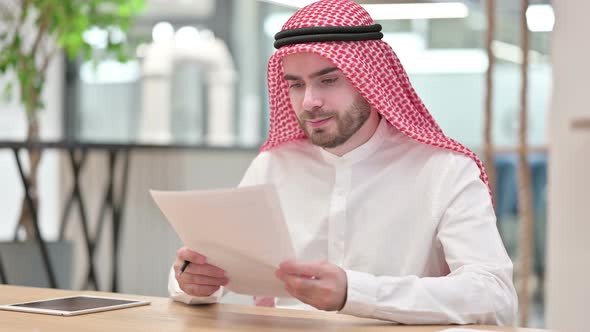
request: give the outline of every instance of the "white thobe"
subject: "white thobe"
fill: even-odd
[[[340,313],[387,320],[405,324],[487,324],[510,325],[514,323],[517,309],[517,299],[512,280],[512,263],[506,252],[496,226],[496,220],[487,186],[479,179],[480,171],[473,160],[461,154],[417,142],[409,138],[382,119],[375,133],[369,141],[341,157],[332,154],[304,140],[293,141],[259,154],[253,161],[241,182],[241,186],[271,183],[276,186],[297,259],[301,261],[326,260],[343,268],[348,279],[347,300]],[[169,290],[174,299],[188,303],[208,303],[217,301],[221,290],[209,297],[191,297],[181,291],[171,270]],[[294,299],[277,298],[276,307],[312,308]]]

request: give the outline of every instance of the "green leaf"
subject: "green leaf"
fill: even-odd
[[[12,82],[8,82],[4,87],[2,94],[2,100],[4,103],[8,103],[11,102],[12,98],[13,90],[13,84]]]
[[[116,56],[118,61],[123,63],[128,61],[129,59],[129,58],[125,49],[121,47],[116,53]]]
[[[8,66],[12,66],[16,67],[17,66],[20,53],[19,54],[18,49],[13,49],[15,50],[11,50],[11,52],[7,54],[7,62]]]
[[[12,63],[9,61],[8,54],[4,53],[0,53],[0,73],[4,73],[7,72],[10,67],[12,67]]]
[[[83,55],[86,61],[90,61],[93,57],[93,49],[91,45],[86,43],[84,43],[83,46]]]
[[[19,50],[21,45],[21,39],[20,34],[16,33],[14,38],[13,41],[13,46],[15,50]]]
[[[132,23],[132,19],[143,10],[146,0],[28,0],[23,2],[24,6],[21,16],[39,26],[42,15],[47,19],[47,34],[57,41],[57,47],[65,52],[69,58],[73,59],[80,55],[95,62],[99,59],[98,54],[102,58],[116,58],[122,62],[128,59],[128,47],[125,41],[116,45],[109,43],[109,47],[103,52],[95,52],[82,38],[83,32],[94,26],[111,29],[120,28],[125,34]],[[14,69],[17,79],[14,83],[18,82],[21,93],[21,101],[28,113],[33,113],[42,108],[41,95],[45,80],[39,66],[22,47],[23,42],[21,37],[28,31],[23,27],[17,31],[18,13],[15,11],[11,13],[14,19],[4,19],[0,33],[0,41],[4,41],[0,54],[0,76]],[[4,0],[0,0],[0,12],[7,6],[2,5]],[[13,88],[4,87],[4,96],[7,90]]]
[[[131,8],[127,5],[123,5],[119,7],[117,13],[119,16],[128,17],[130,16],[132,12],[132,8]]]
[[[145,7],[145,1],[143,0],[131,0],[131,5],[133,9],[133,13],[136,14],[140,13]]]

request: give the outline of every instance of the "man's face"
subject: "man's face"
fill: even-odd
[[[326,148],[334,148],[344,143],[358,131],[368,119],[371,113],[371,107],[336,66],[324,57],[311,53],[296,53],[283,57],[284,78],[289,82],[289,95],[292,106],[295,111],[299,124],[313,144]]]

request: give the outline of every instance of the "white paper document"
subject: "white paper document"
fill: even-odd
[[[275,271],[283,260],[295,258],[290,237],[283,216],[276,190],[272,184],[231,189],[196,191],[149,191],[160,209],[185,245],[207,257],[208,263],[219,267],[226,271],[229,282],[225,287],[233,292],[251,295],[281,297],[290,297],[282,282],[275,277]]]

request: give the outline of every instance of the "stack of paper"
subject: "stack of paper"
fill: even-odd
[[[284,288],[283,283],[275,277],[275,271],[283,260],[295,258],[290,237],[285,223],[276,191],[272,185],[262,185],[234,189],[195,191],[150,191],[153,198],[184,244],[207,257],[207,262],[226,271],[229,282],[226,288],[236,293],[263,296],[286,297],[290,296]]]

